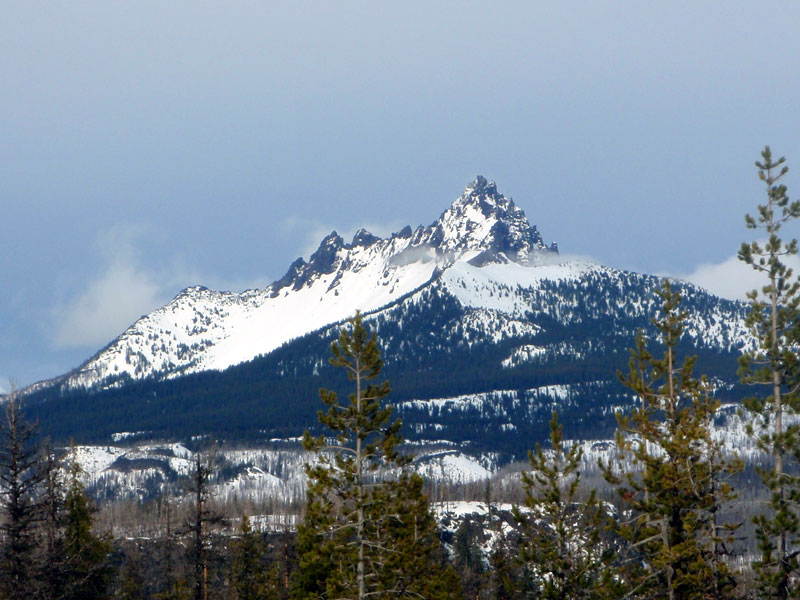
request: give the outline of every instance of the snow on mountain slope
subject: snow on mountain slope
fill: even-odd
[[[399,244],[392,240],[388,243],[365,248],[342,249],[340,262],[350,262],[355,268],[322,273],[299,289],[267,289],[236,294],[199,288],[188,288],[166,306],[139,320],[108,347],[82,368],[72,379],[72,385],[90,386],[107,377],[126,373],[135,378],[161,373],[173,375],[210,369],[222,369],[270,351],[287,341],[324,326],[352,316],[356,310],[370,311],[389,303],[430,280],[436,266],[435,261],[413,263],[400,267],[387,265],[385,260]]]
[[[498,310],[518,317],[531,308],[519,290],[537,290],[543,281],[562,282],[577,282],[586,272],[604,268],[584,262],[567,262],[537,265],[523,265],[515,263],[499,264],[491,264],[478,267],[466,261],[461,261],[454,264],[444,272],[441,279],[448,291],[452,294],[465,306]]]
[[[536,264],[556,252],[555,245],[546,248],[537,229],[529,224],[523,212],[483,177],[478,177],[430,227],[406,228],[384,240],[360,229],[348,245],[333,231],[307,262],[300,258],[292,264],[285,276],[262,290],[249,290],[243,293],[217,292],[200,286],[186,289],[167,305],[138,320],[118,338],[68,377],[67,387],[89,387],[100,384],[116,385],[128,378],[169,377],[210,369],[223,369],[269,352],[289,340],[352,316],[358,310],[369,312],[390,304],[433,280],[440,272],[466,260],[485,265],[512,260],[525,264]]]
[[[438,453],[430,454],[415,462],[413,466],[415,471],[427,479],[433,481],[444,481],[452,483],[466,483],[486,480],[491,477],[492,472],[484,466],[475,458],[458,451],[443,451]]]
[[[544,315],[562,324],[576,324],[588,316],[608,318],[613,321],[657,314],[661,304],[654,292],[661,286],[661,278],[623,271],[582,261],[557,262],[556,258],[544,256],[541,264],[525,265],[513,262],[477,266],[468,261],[458,261],[443,272],[438,282],[464,306],[502,314],[509,319],[527,319],[528,323],[538,315]],[[745,308],[743,304],[728,301],[723,305],[708,293],[692,284],[678,282],[684,299],[695,304],[687,317],[686,335],[700,345],[727,351],[752,349],[754,342],[745,323]],[[538,357],[545,353],[546,349],[537,349]]]
[[[443,412],[461,412],[490,413],[494,415],[507,416],[506,404],[513,408],[519,408],[523,403],[517,390],[496,390],[491,392],[461,395],[455,397],[405,401],[395,406],[401,416],[406,409],[426,410],[431,418],[435,417]],[[525,390],[530,397],[524,401],[530,404],[530,398],[534,398],[540,402],[550,402],[564,400],[569,397],[570,386],[564,385],[553,385]]]

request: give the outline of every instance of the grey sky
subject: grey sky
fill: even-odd
[[[690,274],[702,264],[723,264],[747,238],[742,215],[763,197],[752,163],[767,142],[800,170],[800,4],[793,2],[725,2],[295,2],[9,2],[0,4],[0,245],[0,376],[14,376],[22,384],[61,373],[81,362],[138,317],[192,284],[239,289],[271,282],[331,229],[350,232],[365,224],[381,233],[432,222],[479,172],[519,203],[547,241],[557,240],[563,252],[591,255],[605,264],[649,272]]]

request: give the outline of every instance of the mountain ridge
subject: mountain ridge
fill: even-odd
[[[315,424],[320,386],[348,394],[343,378],[328,363],[331,342],[336,339],[341,323],[359,310],[378,337],[395,407],[405,423],[403,435],[414,443],[445,439],[478,450],[521,457],[533,441],[544,439],[551,410],[556,407],[577,436],[592,439],[611,434],[615,411],[631,403],[630,392],[621,388],[614,373],[625,369],[636,332],[656,336],[651,320],[661,307],[658,292],[664,279],[562,257],[553,245],[547,246],[521,210],[480,177],[430,227],[406,228],[384,239],[359,229],[348,244],[336,231],[327,235],[312,256],[294,262],[285,276],[266,287],[233,294],[196,286],[183,290],[170,303],[137,321],[91,360],[64,378],[30,393],[28,408],[52,436],[102,442],[121,432],[145,431],[161,439],[190,439],[197,436],[271,444],[273,439],[293,439]],[[680,353],[696,354],[724,402],[737,402],[736,357],[755,343],[746,326],[746,304],[722,299],[686,282],[675,282],[688,315]]]
[[[135,379],[154,376],[174,377],[206,369],[223,369],[273,350],[283,343],[331,323],[338,322],[360,310],[367,312],[389,305],[423,285],[460,260],[469,260],[476,265],[499,263],[541,264],[558,253],[556,243],[546,246],[536,227],[531,226],[523,211],[497,190],[496,184],[478,175],[433,224],[413,230],[408,226],[384,239],[360,228],[348,244],[335,230],[325,237],[308,261],[298,257],[283,276],[263,288],[236,293],[211,290],[204,286],[191,286],[178,293],[168,304],[139,319],[86,362],[60,378],[38,384],[34,389],[53,384],[89,388],[99,385],[115,385],[127,376]]]

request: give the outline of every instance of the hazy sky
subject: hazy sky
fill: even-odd
[[[563,253],[587,255],[616,268],[690,276],[728,295],[741,293],[743,279],[731,258],[742,241],[751,238],[742,219],[764,197],[753,163],[766,143],[800,169],[800,3],[795,1],[641,2],[298,2],[2,2],[0,8],[0,375],[24,384],[64,372],[98,350],[142,314],[160,306],[189,284],[236,290],[269,284],[333,228],[344,234],[363,226],[381,234],[434,221],[478,172],[485,175],[522,208],[548,241],[557,240]],[[788,175],[789,192],[800,189],[800,177]]]

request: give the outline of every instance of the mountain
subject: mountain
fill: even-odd
[[[249,290],[242,293],[218,292],[199,286],[185,289],[166,306],[138,320],[120,336],[65,379],[67,387],[89,387],[112,384],[122,378],[170,377],[211,369],[220,370],[273,350],[282,344],[324,326],[352,316],[358,309],[366,313],[390,304],[431,281],[454,264],[465,261],[475,265],[514,262],[523,265],[539,264],[558,252],[555,244],[547,248],[535,226],[531,227],[522,210],[497,191],[495,184],[479,176],[430,227],[406,228],[384,240],[361,229],[348,244],[334,231],[326,237],[307,262],[300,257],[291,265],[285,276],[261,290]]]
[[[328,365],[329,348],[343,321],[360,309],[380,339],[396,413],[404,419],[404,436],[415,444],[519,456],[546,433],[551,409],[558,407],[571,437],[601,439],[614,429],[613,412],[633,402],[628,392],[619,385],[615,372],[625,368],[636,330],[654,335],[650,318],[658,311],[661,278],[563,258],[554,243],[547,245],[521,209],[480,176],[429,227],[406,228],[384,240],[361,229],[348,244],[333,231],[307,261],[298,258],[283,277],[264,288],[236,294],[195,287],[185,290],[166,306],[140,319],[81,367],[30,392],[28,405],[47,432],[56,437],[107,444],[111,436],[136,431],[146,438],[185,439],[210,434],[221,439],[263,443],[294,438],[315,425],[320,386],[348,392],[346,377]],[[744,324],[746,305],[716,297],[691,284],[677,282],[689,314],[681,351],[699,355],[698,371],[710,374],[723,401],[739,397],[735,358],[754,343]]]

